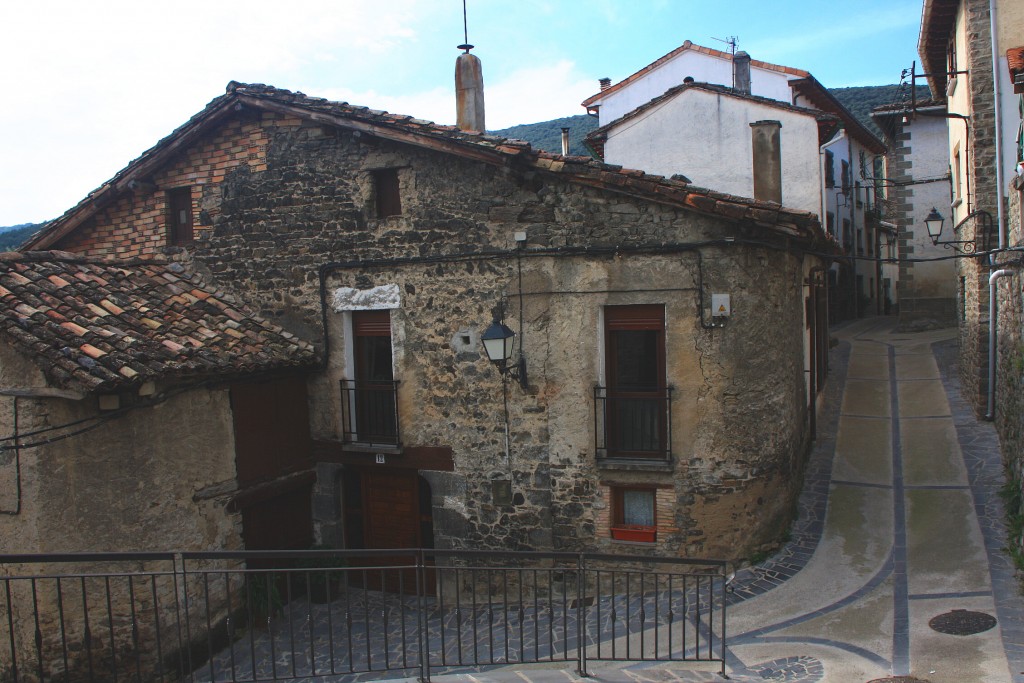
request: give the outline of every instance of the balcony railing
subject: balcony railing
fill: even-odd
[[[398,381],[381,381],[363,382],[352,380],[341,380],[343,442],[349,444],[358,444],[370,446],[388,446],[395,447],[400,445],[399,416],[397,393]]]
[[[627,458],[666,461],[671,460],[671,388],[648,390],[610,389],[598,385],[595,389],[595,426],[596,452],[598,458]]]

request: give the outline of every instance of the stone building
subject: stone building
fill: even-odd
[[[776,542],[792,517],[826,368],[827,331],[822,257],[836,248],[811,213],[698,188],[680,180],[534,151],[529,145],[263,86],[231,83],[223,95],[30,240],[27,248],[66,250],[93,257],[134,258],[160,254],[236,297],[261,317],[316,345],[321,364],[307,379],[309,424],[317,470],[312,512],[319,542],[349,548],[419,546],[519,549],[597,549],[619,552],[740,558]],[[484,356],[479,338],[492,322],[502,321],[517,331],[514,373],[502,374]]]
[[[898,279],[899,329],[916,330],[932,327],[955,327],[958,323],[956,264],[952,247],[934,244],[927,231],[925,221],[933,209],[946,207],[950,200],[950,183],[946,110],[945,102],[917,101],[915,116],[909,113],[910,103],[895,103],[876,108],[872,115],[887,138],[889,149],[887,183],[889,210],[886,218],[896,226],[900,258]]]
[[[315,360],[312,346],[249,313],[228,295],[206,285],[201,278],[157,257],[103,260],[59,252],[33,252],[0,256],[0,426],[5,436],[0,457],[0,551],[4,553],[156,552],[219,549],[308,547],[312,533],[310,503],[313,480],[305,376]],[[175,624],[180,617],[173,609],[157,610],[157,579],[150,590],[129,591],[117,579],[97,588],[98,578],[88,581],[93,603],[103,600],[112,613],[137,613],[139,625],[113,618],[89,636],[85,611],[87,581],[32,581],[5,581],[5,597],[0,602],[8,643],[0,657],[2,675],[18,679],[17,666],[35,658],[41,667],[76,677],[88,670],[101,678],[115,657],[161,648],[152,638],[154,623]],[[19,566],[17,562],[5,564],[5,577],[32,570],[43,577],[55,570],[45,565]],[[107,570],[139,571],[141,563],[125,561]],[[68,653],[66,639],[87,644]],[[214,599],[213,616],[224,606]]]
[[[895,283],[886,291],[880,269],[875,262],[877,242],[886,241],[889,229],[881,220],[875,183],[868,179],[876,176],[886,147],[807,71],[751,59],[747,52],[725,52],[688,42],[617,83],[602,78],[600,91],[581,103],[599,118],[600,127],[588,135],[588,142],[605,162],[667,175],[680,174],[701,185],[813,212],[842,246],[845,257],[830,264],[830,313],[835,321],[886,311],[895,303]],[[706,136],[679,135],[680,130],[708,131]]]
[[[947,211],[940,211],[947,219],[942,239],[974,242],[981,249],[1011,247],[1006,222],[1006,188],[1016,163],[1016,136],[1019,118],[1005,51],[1024,45],[1024,9],[1019,2],[999,2],[995,0],[924,0],[919,50],[933,97],[946,97],[950,118],[948,126],[948,162],[952,178],[952,201]],[[998,335],[990,291],[1019,290],[1019,271],[1012,270],[990,282],[990,275],[1001,270],[998,259],[969,258],[958,260],[958,288],[960,307],[960,377],[965,395],[970,397],[979,414],[991,414],[997,389],[993,376],[999,370],[990,344]],[[996,307],[1005,296],[1005,292],[997,295]]]

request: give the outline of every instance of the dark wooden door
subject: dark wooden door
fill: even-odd
[[[391,471],[381,472],[370,470],[364,473],[364,510],[365,538],[370,548],[420,548],[418,486],[415,471],[398,473]]]

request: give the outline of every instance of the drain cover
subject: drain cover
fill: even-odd
[[[971,635],[986,631],[994,627],[997,623],[995,618],[988,614],[981,612],[960,609],[956,609],[932,618],[929,622],[929,626],[934,630],[941,633],[953,635]]]

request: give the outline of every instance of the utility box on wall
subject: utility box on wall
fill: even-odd
[[[728,318],[731,314],[730,294],[712,294],[712,317],[719,318]]]

